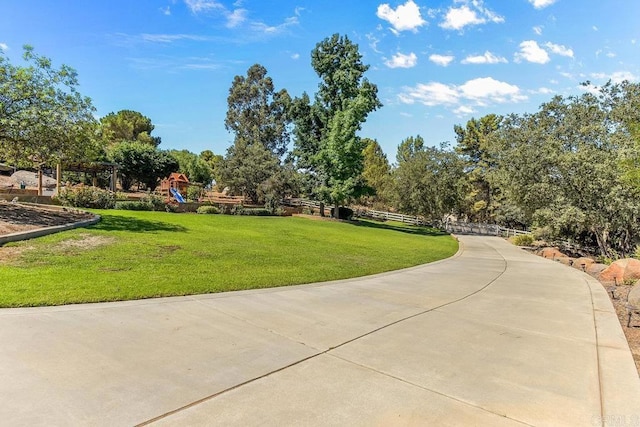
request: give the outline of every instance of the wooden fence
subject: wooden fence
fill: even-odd
[[[496,236],[508,237],[531,234],[529,231],[512,229],[493,224],[459,222],[458,222],[448,222],[444,224],[445,230],[450,233],[469,234],[491,235]]]
[[[424,219],[420,217],[400,214],[391,212],[379,211],[363,208],[354,209],[354,216],[358,217],[375,219],[378,220],[389,220],[416,225],[424,225],[425,223]],[[305,199],[295,198],[285,200],[285,204],[292,206],[300,206],[319,209],[321,204],[320,202]],[[326,208],[330,208],[330,206],[325,206]]]

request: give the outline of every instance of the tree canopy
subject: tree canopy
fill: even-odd
[[[312,52],[312,66],[321,80],[313,105],[306,93],[294,100],[291,110],[295,125],[295,144],[294,155],[302,168],[309,172],[309,180],[312,193],[323,200],[337,206],[362,194],[366,187],[362,178],[364,144],[357,134],[369,114],[382,106],[377,96],[377,87],[363,77],[369,66],[364,64],[357,45],[351,42],[348,37],[336,34],[318,43]],[[339,209],[334,209],[335,216],[339,214]]]
[[[61,160],[80,161],[92,156],[97,151],[96,136],[96,124],[93,116],[94,108],[90,99],[81,95],[78,91],[78,78],[75,70],[65,64],[56,69],[50,59],[36,54],[31,46],[25,46],[23,57],[26,65],[12,65],[4,52],[0,49],[0,158],[14,163],[31,164],[52,164]]]
[[[151,119],[136,111],[128,110],[122,110],[115,113],[111,112],[100,119],[102,136],[108,145],[125,141],[135,141],[151,145],[153,147],[157,147],[161,142],[161,138],[157,136],[150,136],[155,127],[152,123]]]

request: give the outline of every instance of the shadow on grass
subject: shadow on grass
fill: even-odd
[[[411,234],[421,235],[428,236],[445,236],[449,234],[443,231],[433,228],[420,226],[416,226],[406,225],[404,226],[379,222],[369,221],[363,221],[361,220],[356,222],[356,225],[369,228],[391,230]]]
[[[90,228],[97,230],[112,231],[147,232],[169,231],[172,232],[186,232],[187,228],[179,225],[158,221],[152,221],[134,218],[108,215],[102,215],[101,220],[99,223]]]

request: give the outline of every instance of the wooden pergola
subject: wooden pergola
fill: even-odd
[[[97,187],[97,173],[104,172],[109,172],[111,176],[110,179],[110,190],[116,192],[117,170],[119,164],[110,162],[77,162],[75,163],[66,163],[63,165],[59,162],[56,167],[56,193],[60,192],[61,184],[61,178],[63,169],[70,172],[91,173],[93,174],[93,185]],[[42,169],[41,166],[38,170],[38,194],[40,197],[43,193],[42,176]]]

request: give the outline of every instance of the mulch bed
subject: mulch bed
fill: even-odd
[[[30,206],[0,201],[0,235],[2,235],[44,227],[63,225],[80,221],[92,218],[91,214],[75,211],[41,207],[42,206]]]

